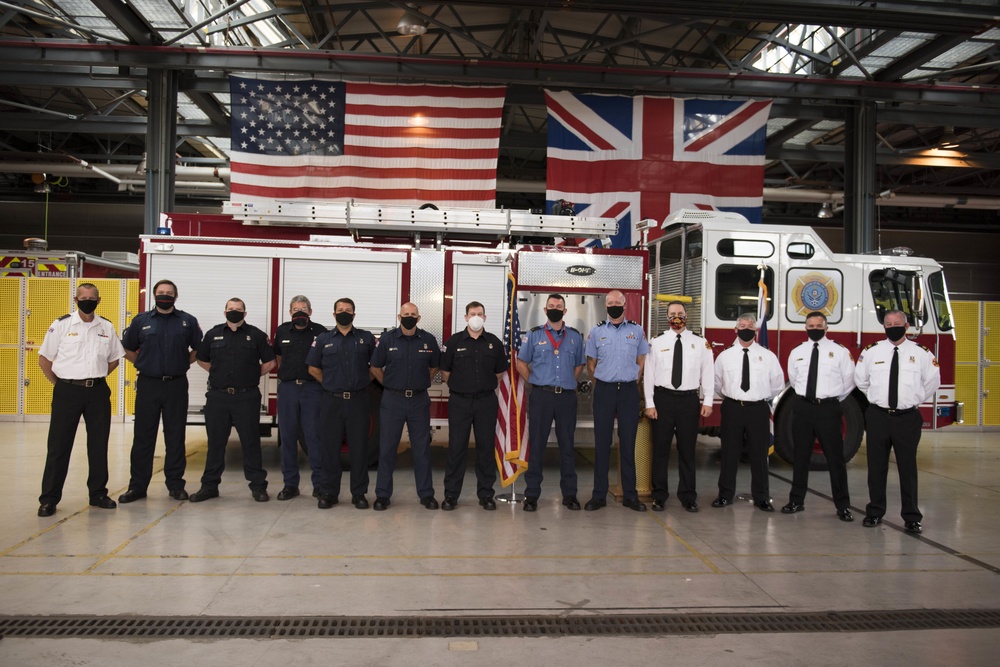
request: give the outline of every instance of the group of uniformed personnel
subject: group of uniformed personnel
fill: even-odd
[[[151,478],[156,432],[162,418],[165,446],[164,480],[171,498],[199,502],[218,497],[227,442],[234,426],[242,446],[244,473],[255,501],[269,501],[259,435],[260,377],[277,368],[282,485],[278,501],[299,496],[298,444],[305,443],[318,508],[327,509],[338,503],[342,473],[339,450],[345,441],[350,452],[352,505],[368,508],[369,382],[373,377],[384,387],[380,411],[379,464],[373,509],[381,511],[390,507],[397,450],[404,424],[408,428],[418,500],[426,509],[437,509],[430,462],[430,384],[440,369],[449,389],[449,448],[441,509],[455,510],[462,490],[471,430],[476,444],[477,499],[482,509],[495,511],[493,445],[499,403],[495,391],[510,362],[499,338],[485,330],[486,308],[474,300],[465,309],[466,328],[449,337],[442,352],[433,334],[419,328],[420,312],[413,302],[401,305],[398,327],[376,337],[353,326],[356,304],[347,297],[335,301],[333,329],[313,323],[310,300],[302,294],[291,299],[288,322],[279,325],[272,345],[264,332],[246,322],[246,304],[237,297],[225,302],[225,321],[202,335],[196,318],[176,308],[177,286],[167,279],[153,285],[154,308],[135,317],[120,342],[110,322],[94,314],[100,299],[97,286],[81,282],[76,293],[77,310],[53,322],[40,349],[39,365],[54,387],[48,449],[38,516],[52,516],[60,499],[80,416],[87,425],[90,505],[109,510],[117,506],[107,495],[110,392],[105,379],[124,355],[138,370],[130,484],[117,501],[128,504],[146,497]],[[677,439],[679,479],[676,493],[685,511],[698,512],[693,455],[700,419],[711,415],[714,395],[722,396],[722,457],[715,508],[733,503],[739,459],[746,443],[754,505],[772,513],[767,472],[770,402],[784,388],[784,375],[774,354],[756,342],[757,324],[753,314],[740,315],[735,328],[737,340],[713,361],[712,344],[686,328],[686,308],[680,301],[667,305],[668,331],[648,342],[640,325],[625,319],[625,295],[614,289],[605,298],[607,317],[585,337],[563,321],[567,308],[564,296],[551,293],[545,303],[546,323],[528,332],[517,360],[517,371],[529,385],[529,455],[523,511],[536,512],[543,478],[543,454],[554,422],[559,453],[562,505],[579,511],[573,448],[577,416],[577,383],[585,364],[594,383],[595,474],[592,496],[582,508],[590,512],[606,507],[610,455],[617,418],[624,506],[645,512],[637,494],[634,450],[643,388],[646,416],[653,420],[653,511],[665,510],[671,440]],[[814,439],[818,438],[829,464],[834,501],[839,519],[852,522],[840,426],[843,400],[856,387],[866,393],[870,499],[863,525],[877,526],[886,512],[885,488],[890,448],[896,450],[906,530],[921,532],[915,457],[921,425],[918,407],[936,391],[941,377],[932,353],[905,337],[907,319],[901,311],[890,311],[883,316],[887,339],[866,348],[855,365],[847,349],[826,337],[826,317],[815,311],[806,317],[808,341],[792,350],[786,367],[797,398],[793,408],[794,472],[791,493],[782,513],[802,512]],[[188,399],[187,369],[194,360],[209,372],[205,411],[208,452],[199,490],[189,495],[185,489],[185,428]]]

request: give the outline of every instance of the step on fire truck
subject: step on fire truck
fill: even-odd
[[[735,342],[734,326],[739,315],[758,310],[758,284],[762,275],[768,292],[767,317],[768,346],[785,366],[790,351],[806,340],[805,317],[809,312],[820,311],[828,317],[829,337],[847,347],[855,361],[866,346],[885,337],[882,320],[888,310],[901,310],[908,316],[911,337],[936,354],[943,382],[934,396],[920,407],[925,428],[940,428],[956,421],[955,384],[955,335],[949,298],[941,265],[929,258],[915,257],[906,247],[875,254],[834,254],[810,227],[754,225],[738,214],[683,210],[663,222],[663,235],[649,243],[651,294],[680,295],[693,299],[688,308],[688,327],[705,336],[717,352]],[[844,403],[845,459],[850,460],[858,450],[862,438],[867,400],[857,389]],[[783,460],[792,461],[790,387],[774,400],[774,447]],[[667,302],[650,299],[648,334],[653,337],[667,330]],[[713,417],[703,423],[708,433],[717,433],[719,410],[714,410]],[[825,458],[817,445],[811,465],[816,468],[825,467]]]

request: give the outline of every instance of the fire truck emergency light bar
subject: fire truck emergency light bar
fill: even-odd
[[[500,237],[514,235],[557,236],[596,238],[611,236],[617,233],[618,225],[616,219],[536,214],[528,211],[506,209],[414,208],[347,202],[282,202],[269,206],[246,203],[227,202],[226,212],[248,225],[265,226],[299,226],[333,228],[372,232],[423,232],[434,233],[449,232]]]

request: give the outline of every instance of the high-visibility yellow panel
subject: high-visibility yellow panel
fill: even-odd
[[[30,348],[25,350],[25,378],[27,383],[24,394],[24,415],[41,414],[51,414],[51,404],[53,389],[52,385],[42,372],[38,364],[38,349]],[[63,279],[38,279],[42,280],[65,280]]]
[[[964,403],[963,424],[969,426],[976,426],[980,424],[979,403],[980,394],[979,385],[979,370],[978,365],[958,364],[955,371],[956,385],[955,393],[956,401]]]
[[[114,325],[116,333],[121,337],[120,323],[123,311],[122,296],[122,281],[118,279],[77,279],[77,285],[84,282],[90,282],[98,288],[101,300],[95,313],[108,320]]]
[[[121,374],[121,363],[127,363],[127,361],[122,359],[118,366],[111,374],[107,376],[107,382],[111,391],[110,399],[111,407],[111,414],[114,416],[119,415],[119,385]]]
[[[18,404],[21,386],[19,375],[19,347],[2,347],[0,351],[0,414],[18,414]]]
[[[1000,364],[983,369],[983,384],[984,392],[982,422],[982,426],[1000,426]]]
[[[952,301],[952,307],[956,336],[956,362],[963,362],[978,363],[979,357],[980,324],[979,320],[980,302],[976,301]]]
[[[26,329],[25,344],[30,347],[40,347],[44,339],[45,334],[53,321],[70,312],[72,294],[69,279],[65,278],[27,278],[26,314],[25,325]]]
[[[996,364],[1000,362],[1000,302],[983,302],[983,320],[982,325],[986,332],[982,339],[983,343],[983,358]]]
[[[137,372],[133,364],[124,359],[120,363],[125,366],[125,383],[124,390],[125,414],[130,416],[135,414],[135,391]],[[126,311],[125,315],[126,327],[130,325],[133,318],[140,312],[139,298],[140,292],[138,279],[128,279],[126,289]]]
[[[0,279],[0,345],[20,345],[20,322],[22,314],[20,294],[23,278],[7,277]]]

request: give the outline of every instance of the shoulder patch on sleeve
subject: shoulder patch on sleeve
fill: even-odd
[[[72,314],[67,314],[58,318],[57,321],[65,320],[66,319],[72,316],[70,315]]]

